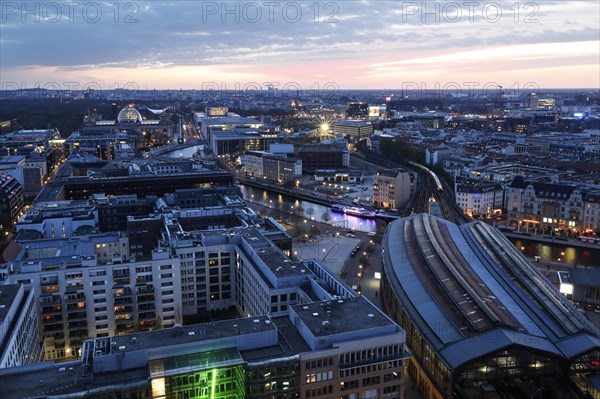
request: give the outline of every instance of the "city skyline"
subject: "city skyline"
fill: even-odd
[[[597,2],[572,1],[502,2],[398,2],[384,1],[306,2],[184,2],[163,1],[159,2],[137,1],[113,3],[89,2],[84,5],[73,2],[3,2],[0,19],[2,60],[2,89],[45,87],[65,89],[81,87],[155,89],[220,89],[235,90],[257,84],[264,88],[269,82],[276,88],[394,89],[416,87],[430,89],[453,85],[465,90],[498,84],[507,88],[600,88],[600,40],[596,17],[600,6]]]

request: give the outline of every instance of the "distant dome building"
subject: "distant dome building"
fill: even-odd
[[[135,109],[133,105],[128,105],[119,112],[117,119],[118,123],[140,123],[143,119],[139,111]]]

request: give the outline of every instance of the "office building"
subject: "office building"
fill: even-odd
[[[403,398],[404,332],[392,321],[364,298],[353,297],[293,306],[287,316],[275,317],[261,315],[231,320],[186,326],[128,335],[98,338],[85,342],[81,360],[62,365],[49,362],[35,367],[12,368],[0,371],[0,379],[6,399],[37,396],[51,390],[53,395],[85,396],[92,399],[119,396],[130,398],[208,398],[252,399],[278,397],[293,398]]]
[[[292,306],[354,297],[353,291],[315,261],[291,261],[291,240],[283,228],[270,218],[264,220],[243,205],[243,201],[227,190],[184,190],[156,200],[156,207],[151,214],[144,216],[129,216],[126,231],[103,233],[90,232],[68,238],[39,238],[39,232],[30,240],[26,230],[20,231],[20,252],[11,262],[0,266],[0,272],[5,282],[23,284],[35,293],[46,359],[73,359],[81,356],[83,342],[87,339],[151,330],[182,323],[184,317],[206,316],[207,312],[234,309],[240,315],[268,315],[274,317],[288,316]],[[94,215],[97,197],[81,205],[86,216]],[[56,211],[64,210],[64,221],[72,216],[72,203],[57,204]],[[206,206],[193,206],[192,201]],[[181,209],[177,203],[187,206]]]
[[[39,238],[56,238],[60,237],[69,238],[75,235],[86,234],[96,229],[98,222],[98,215],[94,205],[84,200],[68,200],[66,201],[42,202],[38,203],[26,210],[24,214],[20,217],[16,225],[16,232],[26,231],[30,232],[34,231],[39,233]]]
[[[415,190],[416,184],[416,174],[403,169],[382,169],[375,172],[373,183],[373,194],[372,201],[375,206],[394,209],[401,209],[406,206]]]
[[[368,103],[364,102],[348,102],[346,108],[346,117],[352,119],[364,119],[368,118],[369,114],[369,108]]]
[[[236,130],[247,131],[257,131],[263,124],[254,119],[236,116],[224,116],[222,117],[212,117],[202,118],[197,121],[200,125],[200,130],[203,137],[206,140],[210,143],[212,142],[212,134],[218,132],[222,133],[229,132],[235,132]]]
[[[249,151],[239,158],[247,175],[265,179],[280,183],[286,183],[294,181],[302,176],[302,161],[294,157],[287,154],[275,154],[259,151]]]
[[[481,222],[458,225],[427,214],[418,214],[392,222],[388,227],[383,240],[382,303],[386,312],[407,331],[407,343],[414,356],[409,360],[408,371],[415,380],[415,384],[427,398],[460,398],[509,396],[526,397],[544,392],[569,398],[571,386],[583,390],[589,378],[600,372],[600,331],[589,321],[496,229]]]
[[[365,139],[373,134],[374,128],[371,122],[367,121],[355,120],[338,119],[333,122],[333,131],[334,135],[343,137],[355,142]]]
[[[303,171],[310,172],[320,169],[338,169],[350,167],[350,152],[345,144],[338,143],[324,144],[311,144],[301,145],[296,148],[297,157],[302,160]]]
[[[15,176],[0,174],[0,233],[3,234],[10,231],[16,223],[23,208],[24,204],[23,188],[16,178]]]
[[[204,188],[233,185],[233,178],[230,173],[215,166],[205,163],[190,161],[184,161],[176,167],[170,164],[164,169],[158,162],[155,168],[151,165],[118,165],[114,168],[104,168],[95,170],[87,176],[80,176],[68,177],[60,181],[64,186],[64,199],[85,199],[94,194],[103,193],[107,195],[123,195],[134,194],[147,196],[152,195],[160,196],[178,189],[191,188]]]

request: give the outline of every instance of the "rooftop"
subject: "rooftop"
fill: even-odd
[[[358,297],[297,305],[292,307],[293,310],[309,329],[313,336],[318,337],[328,336],[386,326],[393,326],[395,323],[382,313],[372,304],[363,297]]]
[[[2,324],[6,318],[11,307],[16,297],[19,290],[20,284],[11,284],[7,285],[0,285],[0,324]]]
[[[111,343],[106,346],[106,354],[113,353],[129,352],[159,348],[163,348],[167,342],[169,346],[176,345],[194,343],[205,341],[224,339],[230,337],[234,337],[243,334],[260,334],[277,330],[267,316],[252,317],[236,319],[164,329],[125,335],[109,337]]]
[[[306,275],[313,274],[302,263],[293,261],[283,254],[281,250],[273,244],[271,240],[267,239],[257,228],[251,227],[241,230],[239,233],[242,238],[254,251],[274,275],[278,278],[297,275]]]
[[[560,357],[568,358],[600,348],[600,332],[576,309],[555,288],[503,235],[487,224],[478,222],[458,226],[448,221],[425,214],[421,214],[391,222],[384,241],[384,269],[396,294],[409,315],[431,346],[443,352],[446,361],[453,367],[489,353],[491,347],[473,345],[474,340],[482,339],[492,331],[503,338],[495,341],[499,348],[519,343],[534,349],[548,352]]]

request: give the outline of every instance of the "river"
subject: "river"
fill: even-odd
[[[381,220],[364,219],[331,211],[329,207],[303,200],[299,200],[289,196],[249,186],[241,185],[240,189],[245,200],[292,215],[299,215],[300,210],[305,218],[340,227],[346,229],[367,232],[383,232],[387,223]],[[539,255],[543,261],[564,262],[565,268],[575,266],[600,266],[600,249],[594,249],[575,247],[557,243],[543,243],[521,239],[510,238],[508,239],[528,257],[533,258]]]
[[[312,220],[350,230],[355,230],[365,232],[376,232],[378,228],[383,231],[386,222],[369,219],[365,219],[332,211],[326,206],[298,199],[285,195],[265,190],[244,185],[240,186],[243,197],[246,201],[279,210],[281,212],[293,215],[299,215]]]
[[[543,261],[559,262],[564,263],[566,268],[576,266],[586,267],[587,266],[600,266],[600,249],[595,249],[569,246],[561,243],[546,243],[527,240],[520,238],[509,238],[510,241],[528,257],[540,256]]]

